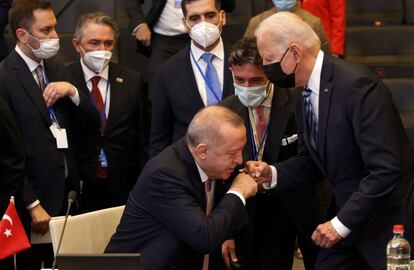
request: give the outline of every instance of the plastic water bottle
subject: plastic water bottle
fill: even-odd
[[[410,270],[410,257],[411,251],[409,242],[403,237],[404,229],[404,225],[394,225],[393,230],[394,236],[388,243],[386,251],[387,259],[387,270]]]

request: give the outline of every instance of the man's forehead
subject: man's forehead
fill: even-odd
[[[51,9],[36,9],[33,11],[33,15],[34,19],[33,24],[44,25],[55,25],[56,23],[56,19],[54,13]]]

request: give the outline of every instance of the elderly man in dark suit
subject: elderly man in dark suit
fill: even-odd
[[[259,183],[266,181],[280,192],[308,183],[317,174],[323,173],[332,185],[334,199],[332,208],[335,212],[331,219],[317,227],[312,236],[315,243],[321,247],[315,269],[385,269],[386,263],[385,249],[387,241],[392,238],[392,224],[404,224],[406,228],[406,236],[413,245],[414,233],[413,227],[414,183],[413,173],[414,167],[414,154],[406,135],[399,115],[389,91],[383,82],[365,68],[329,56],[320,51],[320,41],[310,27],[295,15],[285,12],[280,12],[263,21],[256,32],[258,48],[263,59],[264,69],[269,80],[278,86],[304,86],[304,103],[299,103],[297,113],[300,148],[298,156],[270,167],[263,163],[253,161],[248,163],[249,171],[257,177]]]
[[[233,182],[228,192],[217,205],[213,205],[213,195],[217,180],[227,179],[236,167],[242,163],[242,150],[246,142],[246,130],[242,119],[230,110],[220,106],[210,106],[197,113],[189,126],[186,136],[149,161],[131,193],[119,226],[106,248],[106,252],[141,252],[143,260],[143,269],[210,269],[218,269],[212,266],[214,259],[207,254],[219,248],[225,239],[240,228],[247,220],[247,213],[244,207],[245,199],[255,195],[257,188],[255,181],[245,173],[240,173]]]
[[[64,66],[50,59],[57,53],[59,48],[59,41],[56,29],[56,19],[48,1],[40,0],[23,0],[14,2],[9,14],[11,30],[17,41],[16,47],[3,61],[0,66],[0,94],[12,110],[24,145],[28,181],[24,188],[23,198],[31,218],[33,232],[43,234],[48,231],[48,223],[51,216],[61,215],[65,210],[66,194],[71,190],[78,190],[79,182],[71,150],[73,143],[73,112],[77,111],[89,120],[91,108],[85,96],[78,92],[72,84],[68,83],[70,76]],[[32,255],[27,265],[19,264],[25,269],[39,269],[44,258],[46,266],[51,265],[53,258],[52,248],[50,244],[45,246],[41,245],[34,245],[28,252]]]
[[[294,191],[281,194],[261,193],[247,201],[247,208],[249,212],[250,222],[234,239],[227,242],[223,246],[224,258],[228,266],[235,257],[243,269],[271,269],[275,268],[288,270],[292,269],[296,237],[298,236],[299,245],[303,253],[306,269],[313,269],[318,249],[312,242],[311,235],[315,227],[323,220],[329,197],[325,181],[315,179],[314,184]],[[255,38],[244,38],[236,43],[229,55],[229,64],[234,78],[235,95],[226,98],[221,104],[231,109],[242,117],[248,130],[247,143],[243,151],[243,160],[261,160],[270,163],[281,162],[297,154],[297,131],[294,113],[297,105],[299,92],[295,89],[276,88],[268,80],[263,69],[262,60],[257,49]],[[316,188],[323,188],[324,192],[315,193]]]
[[[165,148],[185,135],[187,127],[192,118],[198,110],[207,105],[216,104],[233,93],[233,84],[232,77],[227,64],[227,50],[220,36],[222,28],[226,23],[226,16],[224,11],[218,9],[215,0],[183,0],[182,4],[184,16],[183,22],[192,39],[191,44],[168,60],[157,72],[154,79],[154,98],[152,102],[152,116],[150,136],[149,157],[153,157]]]
[[[82,15],[77,23],[73,40],[73,44],[76,50],[80,55],[80,60],[73,64],[69,68],[75,80],[75,84],[79,91],[90,97],[89,101],[95,106],[95,114],[99,115],[97,123],[92,123],[83,119],[77,119],[78,130],[76,146],[80,178],[83,182],[82,198],[82,210],[86,212],[125,204],[129,193],[136,181],[147,159],[147,130],[145,109],[147,106],[142,102],[141,83],[140,74],[117,64],[110,62],[118,33],[118,26],[112,18],[99,12]]]

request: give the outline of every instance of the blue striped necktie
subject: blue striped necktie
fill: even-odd
[[[318,148],[318,127],[316,119],[314,113],[311,101],[311,97],[312,91],[306,85],[303,93],[304,99],[304,108],[306,121],[308,128],[309,134],[311,141],[312,146],[317,150]]]
[[[205,75],[206,90],[207,98],[207,103],[208,105],[212,105],[216,104],[221,101],[222,94],[221,91],[221,87],[217,72],[212,62],[214,58],[214,55],[210,53],[204,53],[201,57],[207,64]]]

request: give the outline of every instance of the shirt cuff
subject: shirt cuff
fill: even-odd
[[[77,106],[79,106],[80,102],[79,92],[78,91],[76,87],[75,88],[75,95],[73,96],[69,96],[73,103]]]
[[[39,200],[35,200],[34,202],[26,206],[26,209],[29,210],[40,204],[40,201]]]
[[[239,193],[239,192],[231,190],[230,190],[225,194],[233,194],[239,197],[241,200],[244,206],[246,205],[246,201],[242,194]]]
[[[138,29],[144,25],[146,25],[146,23],[142,23],[138,25],[133,29],[133,30],[131,35],[134,36],[135,36]]]
[[[332,225],[336,231],[342,238],[346,238],[351,232],[346,226],[341,223],[337,217],[336,217],[332,219],[331,222]]]
[[[272,178],[271,183],[266,183],[262,184],[263,188],[267,190],[272,189],[274,189],[276,187],[277,183],[277,171],[275,167],[271,165],[268,167],[270,167],[272,174]]]

